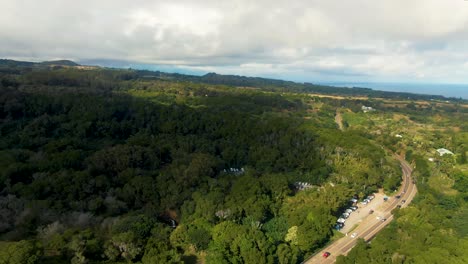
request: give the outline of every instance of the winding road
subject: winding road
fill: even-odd
[[[311,264],[319,264],[333,263],[336,261],[336,257],[340,255],[345,255],[355,246],[358,238],[363,238],[366,242],[371,240],[375,235],[393,220],[393,216],[390,211],[394,210],[399,204],[402,208],[408,205],[417,193],[416,187],[411,177],[412,169],[410,165],[405,160],[399,156],[395,155],[395,158],[399,160],[401,165],[403,176],[403,181],[399,193],[402,198],[391,197],[388,203],[379,215],[388,220],[382,221],[376,218],[376,214],[371,214],[365,218],[359,226],[352,231],[357,234],[353,239],[349,236],[344,237],[336,241],[325,248],[302,263]],[[329,252],[330,256],[327,259],[322,256],[324,252]],[[404,199],[406,202],[402,203]]]

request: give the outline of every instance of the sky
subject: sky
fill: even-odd
[[[81,63],[98,64],[109,66],[146,68],[180,72],[201,73],[211,72],[268,77],[299,81],[320,82],[409,82],[440,83],[468,83],[468,1],[464,0],[325,0],[296,0],[292,1],[264,0],[159,0],[155,1],[143,0],[122,1],[118,0],[0,0],[0,58],[37,61],[59,59],[70,59]]]

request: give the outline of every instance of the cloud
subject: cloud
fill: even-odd
[[[203,0],[156,1],[144,0],[125,1],[119,0],[82,1],[26,0],[0,0],[0,9],[4,11],[0,17],[0,57],[40,60],[64,58],[80,61],[117,60],[135,63],[166,65],[200,71],[213,71],[217,72],[301,79],[313,78],[324,79],[375,78],[383,80],[409,80],[416,78],[432,81],[468,82],[468,78],[461,71],[468,60],[468,2],[460,0],[391,0],[378,1],[366,0],[341,1],[301,0],[294,1],[272,0],[239,0],[225,1]]]

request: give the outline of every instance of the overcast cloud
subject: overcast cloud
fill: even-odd
[[[136,0],[130,1],[108,0],[0,0],[0,57],[30,60],[71,59],[80,62],[95,60],[117,60],[137,64],[149,64],[164,65],[183,70],[265,76],[307,81],[321,80],[330,81],[430,81],[468,83],[468,1],[460,0],[326,0],[296,0],[292,1],[258,0],[188,0],[156,1]]]

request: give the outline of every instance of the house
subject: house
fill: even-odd
[[[376,110],[371,107],[368,107],[363,105],[361,108],[364,113],[371,112],[369,111],[374,111]]]
[[[437,151],[438,152],[440,156],[442,156],[446,154],[454,155],[454,153],[444,148],[441,148],[437,149]]]

